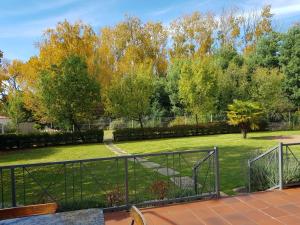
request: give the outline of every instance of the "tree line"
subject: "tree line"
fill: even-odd
[[[79,130],[79,124],[85,121],[92,120],[104,114],[115,118],[124,117],[139,121],[143,127],[143,117],[181,116],[185,114],[192,115],[198,124],[200,114],[227,112],[228,106],[237,101],[261,106],[265,116],[272,120],[280,119],[283,112],[300,110],[300,24],[294,24],[283,32],[275,29],[271,6],[267,5],[258,12],[245,13],[236,9],[224,11],[217,16],[210,12],[204,13],[197,12],[179,17],[167,25],[157,22],[144,22],[136,17],[127,17],[116,25],[102,28],[98,35],[90,25],[80,22],[70,23],[66,20],[57,24],[55,28],[46,30],[37,45],[38,53],[25,62],[17,60],[8,61],[1,60],[0,73],[1,111],[11,117],[15,124],[27,120],[35,121],[40,124],[55,123],[66,129],[73,125]],[[0,58],[4,58],[1,51]]]

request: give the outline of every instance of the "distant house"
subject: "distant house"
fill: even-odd
[[[0,116],[0,133],[4,134],[5,130],[4,132],[4,127],[12,120],[8,117],[4,116]]]

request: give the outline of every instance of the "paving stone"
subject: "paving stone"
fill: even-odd
[[[168,176],[177,175],[180,173],[170,168],[160,168],[156,170],[158,171],[157,172],[161,174],[161,175]]]
[[[175,183],[175,185],[184,189],[194,189],[194,183],[193,179],[187,176],[183,176],[185,177],[173,177],[172,176],[171,181]],[[198,187],[201,187],[200,183],[199,185],[198,183]]]
[[[143,167],[152,169],[161,167],[161,165],[153,162],[148,161],[146,162],[142,162],[140,163]]]
[[[144,158],[140,157],[136,157],[136,161],[141,162],[147,162],[148,160]]]

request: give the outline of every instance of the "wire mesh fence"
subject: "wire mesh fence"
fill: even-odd
[[[219,192],[218,169],[218,159],[217,148],[208,150],[195,150],[175,152],[124,156],[94,159],[33,164],[8,166],[0,167],[0,204],[2,208],[50,202],[57,202],[61,211],[86,208],[99,207],[107,209],[115,209],[126,208],[133,204],[140,205],[152,205],[185,200],[187,199],[217,197]]]
[[[299,159],[300,155],[300,143],[294,143],[284,144],[280,143],[279,145],[272,148],[266,152],[260,155],[255,158],[248,161],[249,171],[249,191],[261,191],[269,189],[280,188],[296,185],[300,185],[300,163]]]
[[[288,186],[299,185],[300,181],[300,160],[299,162],[300,156],[300,143],[294,143],[292,144],[283,144],[282,154],[283,156],[283,184],[284,186]]]

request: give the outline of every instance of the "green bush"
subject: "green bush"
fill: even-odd
[[[198,125],[199,126],[193,125],[187,125],[168,127],[143,128],[130,128],[115,130],[113,133],[115,141],[138,140],[149,139],[164,138],[179,137],[194,136],[209,135],[216,134],[235,133],[239,133],[240,129],[237,127],[231,126],[224,122],[219,122],[217,123],[210,123]]]
[[[3,150],[19,149],[39,147],[53,146],[60,145],[76,144],[91,143],[99,143],[103,142],[103,130],[89,130],[81,133],[77,132],[72,133],[70,132],[60,133],[62,132],[56,133],[45,133],[23,134],[8,134],[0,135],[0,151]]]

